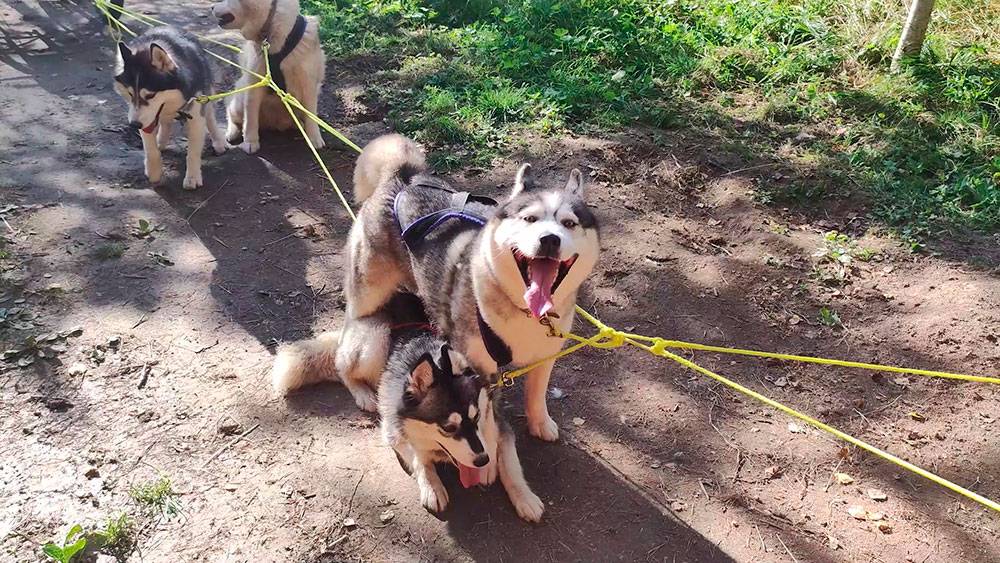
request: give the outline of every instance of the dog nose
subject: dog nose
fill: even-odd
[[[142,126],[141,122],[137,121],[138,120],[134,120],[129,122],[128,126],[133,129],[139,130]]]
[[[477,467],[483,467],[489,463],[489,457],[486,453],[477,454],[473,461],[474,465]]]
[[[548,234],[543,236],[539,240],[539,246],[538,255],[542,257],[551,258],[558,258],[561,240],[559,236],[554,234]]]

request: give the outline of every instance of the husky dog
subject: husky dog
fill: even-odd
[[[349,260],[345,283],[347,318],[336,352],[322,343],[337,338],[326,334],[305,344],[315,355],[302,355],[283,368],[296,372],[309,371],[314,356],[323,350],[335,355],[336,369],[344,381],[367,382],[381,374],[387,355],[370,347],[362,358],[350,351],[365,347],[365,332],[354,327],[379,311],[400,286],[410,289],[421,298],[432,322],[456,349],[467,357],[477,372],[493,374],[507,365],[528,365],[555,354],[563,346],[563,339],[550,337],[548,328],[539,323],[543,319],[565,332],[572,326],[577,290],[596,264],[600,247],[597,221],[585,203],[583,179],[578,170],[573,170],[564,186],[543,186],[534,180],[530,165],[523,165],[516,174],[513,189],[506,201],[496,207],[453,193],[445,182],[427,174],[423,153],[414,142],[399,135],[387,135],[370,142],[359,157],[354,174],[355,199],[363,204],[347,241]],[[526,376],[525,406],[530,434],[550,442],[558,438],[558,428],[547,411],[546,391],[554,361],[547,361]],[[404,241],[401,228],[455,205],[456,196],[461,201],[458,210],[430,226],[412,246]],[[357,401],[361,407],[374,403],[374,392],[360,385],[357,390],[372,397]]]
[[[325,57],[319,39],[319,23],[316,17],[306,17],[299,14],[299,0],[222,0],[213,5],[212,12],[222,29],[239,30],[246,40],[240,59],[241,65],[261,75],[265,74],[265,61],[261,51],[261,43],[266,40],[269,46],[268,57],[272,76],[279,87],[298,99],[309,112],[316,114],[319,94],[325,71]],[[242,136],[241,148],[248,153],[255,153],[260,148],[259,129],[284,130],[294,127],[294,123],[281,101],[269,87],[252,89],[231,97],[227,107],[228,122],[226,136],[229,141],[234,143]],[[310,119],[305,119],[304,127],[307,135],[317,149],[325,145],[318,125]],[[237,88],[255,83],[257,78],[244,72],[236,85]]]
[[[342,379],[361,404],[371,393],[358,393],[357,388],[378,388],[378,409],[384,442],[393,448],[402,467],[417,480],[422,505],[432,512],[442,512],[448,505],[448,494],[435,468],[435,463],[449,463],[457,467],[461,486],[490,485],[499,477],[519,516],[529,521],[538,522],[545,507],[526,483],[516,450],[514,434],[498,410],[499,391],[491,385],[489,380],[469,367],[467,360],[434,334],[419,299],[412,294],[396,293],[381,310],[351,324],[341,336],[331,332],[316,340],[296,343],[280,349],[272,375],[272,385],[282,395],[293,389],[325,379],[338,379],[335,356],[351,357],[354,364],[363,364],[375,359],[381,362],[379,377],[366,381]],[[352,348],[338,347],[338,335]],[[375,406],[366,404],[362,407],[372,411]]]
[[[205,52],[195,37],[185,32],[169,26],[152,28],[127,44],[118,43],[118,62],[114,83],[115,89],[129,104],[128,118],[130,126],[140,131],[143,144],[145,173],[150,182],[157,184],[162,176],[161,149],[169,143],[173,120],[183,112],[187,120],[186,129],[188,144],[186,173],[183,182],[184,189],[196,189],[202,185],[201,160],[206,131],[211,138],[213,149],[217,155],[225,152],[227,145],[217,125],[212,102],[201,104],[192,100],[195,96],[213,93],[211,70]]]

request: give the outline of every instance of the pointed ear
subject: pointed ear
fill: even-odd
[[[524,163],[518,170],[516,174],[512,191],[509,197],[511,200],[523,192],[534,188],[535,184],[532,172],[532,166],[528,163]]]
[[[418,361],[408,377],[407,391],[414,397],[419,400],[424,397],[434,381],[434,368],[430,354],[424,354]]]
[[[447,375],[453,374],[453,369],[450,354],[450,346],[445,342],[441,347],[437,364],[442,372]]]
[[[121,74],[134,54],[124,42],[118,42],[118,53],[116,69],[116,74]]]
[[[567,192],[580,197],[584,196],[585,189],[583,176],[579,169],[574,168],[570,173],[565,189]]]
[[[156,43],[151,43],[150,48],[151,62],[153,67],[163,72],[169,72],[174,70],[176,66],[173,60],[165,50]]]

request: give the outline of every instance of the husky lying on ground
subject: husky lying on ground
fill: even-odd
[[[315,17],[306,17],[299,14],[299,0],[223,0],[213,5],[212,12],[222,29],[239,30],[247,41],[240,57],[241,65],[262,75],[266,72],[261,49],[262,41],[268,41],[271,73],[278,86],[298,99],[307,110],[316,114],[319,94],[325,71],[325,57],[319,39],[319,23]],[[231,96],[227,108],[228,123],[226,137],[233,144],[242,136],[241,149],[251,154],[259,150],[259,129],[284,130],[294,127],[294,123],[280,100],[270,88],[256,88]],[[325,145],[318,125],[310,119],[304,119],[305,132],[317,149]],[[257,78],[244,72],[235,87],[237,88],[257,82]]]
[[[213,102],[203,104],[192,102],[185,107],[194,96],[213,93],[211,70],[204,50],[195,37],[185,32],[169,26],[151,29],[128,44],[118,43],[118,61],[114,83],[115,89],[129,104],[128,118],[130,126],[140,131],[145,157],[145,173],[150,182],[157,184],[162,176],[161,149],[169,143],[173,122],[183,108],[186,118],[186,132],[188,139],[187,163],[183,187],[188,190],[202,186],[201,161],[206,131],[210,135],[214,152],[221,155],[228,147],[216,123]]]
[[[442,512],[447,506],[450,497],[435,468],[435,463],[450,463],[458,468],[461,486],[490,485],[499,477],[519,516],[529,521],[538,522],[545,506],[526,484],[516,450],[514,434],[500,414],[498,404],[499,390],[492,388],[489,379],[470,369],[466,359],[433,334],[419,299],[413,295],[396,293],[381,310],[352,324],[342,335],[351,348],[342,348],[341,353],[363,363],[365,357],[389,358],[380,379],[363,383],[378,388],[378,408],[384,442],[393,448],[402,467],[415,478],[419,488],[421,504],[432,512]],[[294,344],[280,349],[273,374],[272,384],[280,393],[322,379],[336,379],[337,337]],[[289,370],[289,366],[304,366],[305,359],[312,359],[309,369]]]
[[[356,324],[377,313],[400,286],[417,292],[434,325],[456,350],[464,354],[479,373],[493,374],[508,365],[523,366],[544,359],[561,349],[564,340],[552,337],[539,320],[544,317],[565,332],[572,326],[577,290],[596,264],[599,251],[598,223],[583,199],[584,188],[581,173],[574,169],[564,187],[543,187],[536,183],[527,164],[519,168],[509,199],[497,208],[479,198],[453,193],[445,182],[427,174],[425,160],[417,144],[399,135],[387,135],[370,142],[359,157],[354,174],[355,198],[364,202],[348,239],[349,262],[345,282],[347,317],[333,364],[361,408],[369,410],[376,404],[370,383],[381,374],[386,360],[385,351],[365,346],[372,335],[355,328]],[[530,434],[545,440],[557,440],[558,428],[547,412],[546,391],[554,361],[549,361],[531,371],[526,378],[525,406]],[[315,354],[334,354],[326,344],[337,337],[323,335],[304,344]],[[313,360],[307,354],[281,367],[298,373],[308,371]]]

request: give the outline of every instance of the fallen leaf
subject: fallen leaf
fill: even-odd
[[[581,426],[586,423],[584,419],[579,417],[576,417],[572,419],[573,424],[576,426]]]
[[[924,422],[928,419],[925,416],[915,411],[912,411],[906,414],[908,416],[914,420],[920,422]]]
[[[862,507],[857,505],[848,507],[847,511],[849,515],[858,520],[867,520],[867,511]]]
[[[783,468],[777,465],[772,465],[765,468],[764,473],[765,479],[769,479],[768,480],[780,477],[783,472]]]
[[[908,378],[904,377],[898,377],[893,379],[893,382],[898,385],[904,387],[906,387],[910,385],[910,381]]]
[[[828,547],[832,550],[837,550],[841,548],[841,544],[838,539],[831,535],[827,535],[827,543]]]
[[[789,432],[794,433],[802,433],[802,434],[806,433],[805,428],[793,422],[789,422],[787,426]]]
[[[780,387],[784,387],[788,385],[788,381],[786,377],[783,376],[778,378],[778,379],[774,381],[774,385]]]
[[[867,512],[867,519],[870,521],[881,521],[885,519],[884,513],[878,512]]]
[[[384,524],[389,522],[394,519],[395,515],[392,510],[387,510],[382,512],[379,517],[381,522]]]
[[[854,478],[847,474],[838,472],[834,474],[835,478],[839,484],[844,485],[848,485],[854,483]]]
[[[887,494],[883,491],[879,489],[868,489],[867,494],[869,498],[875,501],[886,501],[888,498]]]
[[[885,534],[892,534],[892,528],[889,523],[882,521],[884,522],[878,522],[876,528],[881,532]]]
[[[671,510],[675,512],[680,512],[686,510],[686,503],[679,501],[673,501],[670,506]]]

